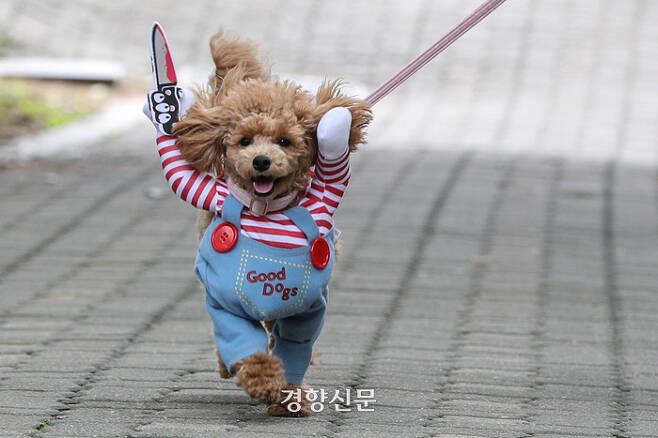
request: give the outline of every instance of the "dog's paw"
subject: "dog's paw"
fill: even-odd
[[[311,405],[311,399],[310,401],[307,395],[307,391],[311,388],[305,385],[287,384],[281,391],[278,402],[269,405],[267,409],[268,415],[282,417],[306,417],[310,416],[312,412]]]
[[[283,370],[280,359],[276,357],[261,353],[256,353],[239,361],[239,370],[237,371],[238,385],[244,388],[248,395],[257,400],[258,402],[272,404],[278,402],[281,389],[285,383]]]

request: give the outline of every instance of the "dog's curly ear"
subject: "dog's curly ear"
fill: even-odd
[[[223,158],[225,153],[224,138],[226,137],[227,131],[220,121],[221,107],[214,106],[209,101],[214,97],[201,93],[197,93],[197,101],[190,108],[183,119],[174,125],[173,134],[177,139],[183,158],[199,171],[220,176],[223,172]]]
[[[223,159],[226,150],[224,142],[228,135],[227,123],[230,118],[222,107],[221,102],[232,87],[245,80],[254,79],[267,80],[270,76],[270,72],[258,58],[257,49],[253,43],[228,35],[221,30],[210,39],[210,47],[215,66],[215,72],[210,78],[207,88],[196,91],[196,102],[191,106],[183,120],[174,125],[173,134],[177,139],[183,157],[199,171],[221,175],[223,171]]]
[[[321,118],[326,112],[335,107],[344,107],[350,110],[352,117],[352,123],[350,132],[349,143],[350,152],[356,151],[359,144],[365,144],[367,140],[367,136],[366,129],[372,119],[372,112],[370,104],[364,100],[354,97],[346,96],[341,92],[342,80],[335,80],[330,82],[326,81],[318,88],[316,95],[316,107],[314,113],[314,121],[316,129]]]

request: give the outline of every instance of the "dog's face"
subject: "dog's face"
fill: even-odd
[[[312,96],[289,83],[254,81],[246,81],[230,89],[222,101],[222,107],[226,118],[225,131],[222,138],[224,149],[223,169],[225,174],[244,189],[264,200],[270,200],[306,185],[308,181],[307,174],[315,159],[315,147],[313,138],[308,131],[313,124],[313,112],[314,107]]]
[[[292,191],[305,188],[309,181],[308,171],[314,163],[317,149],[314,132],[316,121],[314,96],[292,83],[247,79],[222,87],[221,93],[204,98],[191,107],[184,120],[176,125],[183,156],[199,170],[218,174],[222,173],[257,198],[270,200]]]

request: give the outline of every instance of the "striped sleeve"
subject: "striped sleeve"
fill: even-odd
[[[349,183],[351,173],[349,151],[346,144],[345,150],[338,157],[330,159],[318,153],[318,158],[315,170],[315,178],[312,182],[309,195],[318,199],[324,204],[331,215],[335,212],[340,202]]]
[[[160,134],[157,138],[157,145],[164,176],[172,190],[178,197],[198,208],[215,212],[223,202],[228,193],[226,184],[210,175],[198,171],[183,158],[175,138],[167,135]]]

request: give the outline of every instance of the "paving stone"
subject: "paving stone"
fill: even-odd
[[[132,422],[141,420],[142,417],[133,415],[131,410],[106,408],[91,408],[77,407],[73,410],[67,411],[60,415],[59,420],[53,421],[51,425],[47,426],[43,429],[43,433],[47,436],[67,437],[82,436],[111,437],[126,437],[132,434],[132,428],[129,426]]]
[[[41,424],[49,418],[37,415],[24,415],[4,414],[0,414],[0,436],[9,438],[10,437],[27,437],[36,431],[35,427]]]

